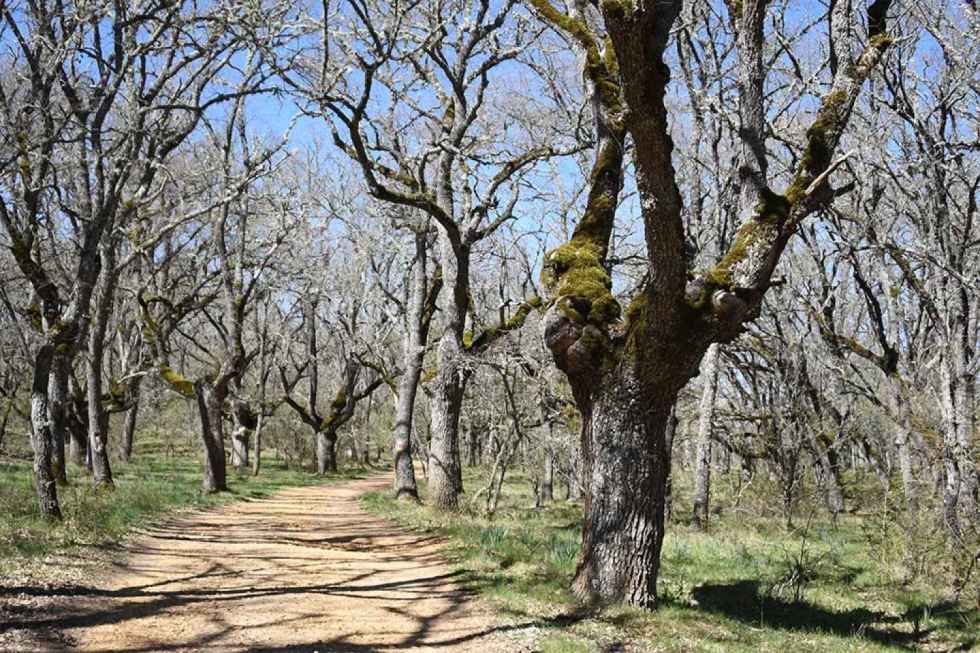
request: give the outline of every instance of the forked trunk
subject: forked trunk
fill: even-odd
[[[651,608],[656,606],[656,587],[664,529],[664,500],[669,462],[665,440],[666,431],[677,392],[651,393],[649,382],[639,379],[634,365],[623,363],[605,377],[594,395],[591,415],[583,414],[582,444],[586,495],[582,549],[572,588],[580,597],[595,601],[624,601],[632,605]]]
[[[222,408],[223,398],[217,390],[204,381],[197,381],[194,386],[201,424],[201,433],[205,451],[203,482],[203,490],[207,493],[227,491],[225,452],[223,438],[223,421]]]

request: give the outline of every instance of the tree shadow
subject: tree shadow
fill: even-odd
[[[692,596],[698,603],[698,609],[722,615],[753,627],[822,633],[846,637],[861,636],[878,643],[911,650],[932,632],[932,628],[920,629],[909,613],[899,616],[862,608],[838,611],[829,610],[804,601],[787,601],[761,591],[757,580],[741,580],[726,584],[706,584],[693,589]],[[924,610],[952,609],[951,605],[938,604]],[[972,646],[973,640],[966,647]]]

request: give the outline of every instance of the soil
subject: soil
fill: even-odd
[[[508,651],[525,650],[462,583],[440,555],[440,538],[402,529],[359,508],[358,495],[388,487],[387,474],[338,484],[288,489],[265,498],[239,502],[211,510],[182,514],[148,529],[127,543],[116,562],[101,569],[100,576],[77,585],[32,593],[28,587],[0,612],[10,637],[0,640],[0,650],[105,652],[192,651],[227,652]]]

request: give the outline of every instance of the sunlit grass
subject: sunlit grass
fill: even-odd
[[[685,513],[676,513],[664,543],[659,590],[662,606],[654,613],[621,606],[594,609],[579,604],[568,589],[576,564],[581,524],[581,506],[561,500],[536,510],[527,478],[512,474],[497,514],[489,520],[473,508],[452,516],[409,503],[397,502],[382,492],[363,497],[365,507],[415,529],[439,533],[449,538],[448,555],[483,594],[516,624],[532,624],[541,632],[537,646],[542,651],[606,651],[626,642],[659,651],[879,651],[918,649],[969,650],[980,636],[980,610],[949,602],[949,588],[929,577],[903,584],[892,558],[872,543],[867,516],[844,515],[835,526],[822,511],[797,514],[791,528],[778,511],[766,512],[772,501],[772,489],[761,484],[733,503],[720,482],[717,501],[727,509],[714,516],[707,533],[688,526]],[[685,509],[687,487],[676,490],[676,510]],[[475,470],[469,470],[466,486],[478,487]]]

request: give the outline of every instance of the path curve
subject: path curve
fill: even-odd
[[[488,612],[477,604],[439,554],[439,538],[402,529],[362,510],[357,499],[363,492],[388,488],[388,476],[375,475],[364,479],[329,485],[281,490],[267,498],[239,502],[171,519],[131,541],[124,561],[102,582],[95,581],[97,598],[86,598],[65,629],[84,653],[169,651],[249,652],[486,651],[513,650]]]

